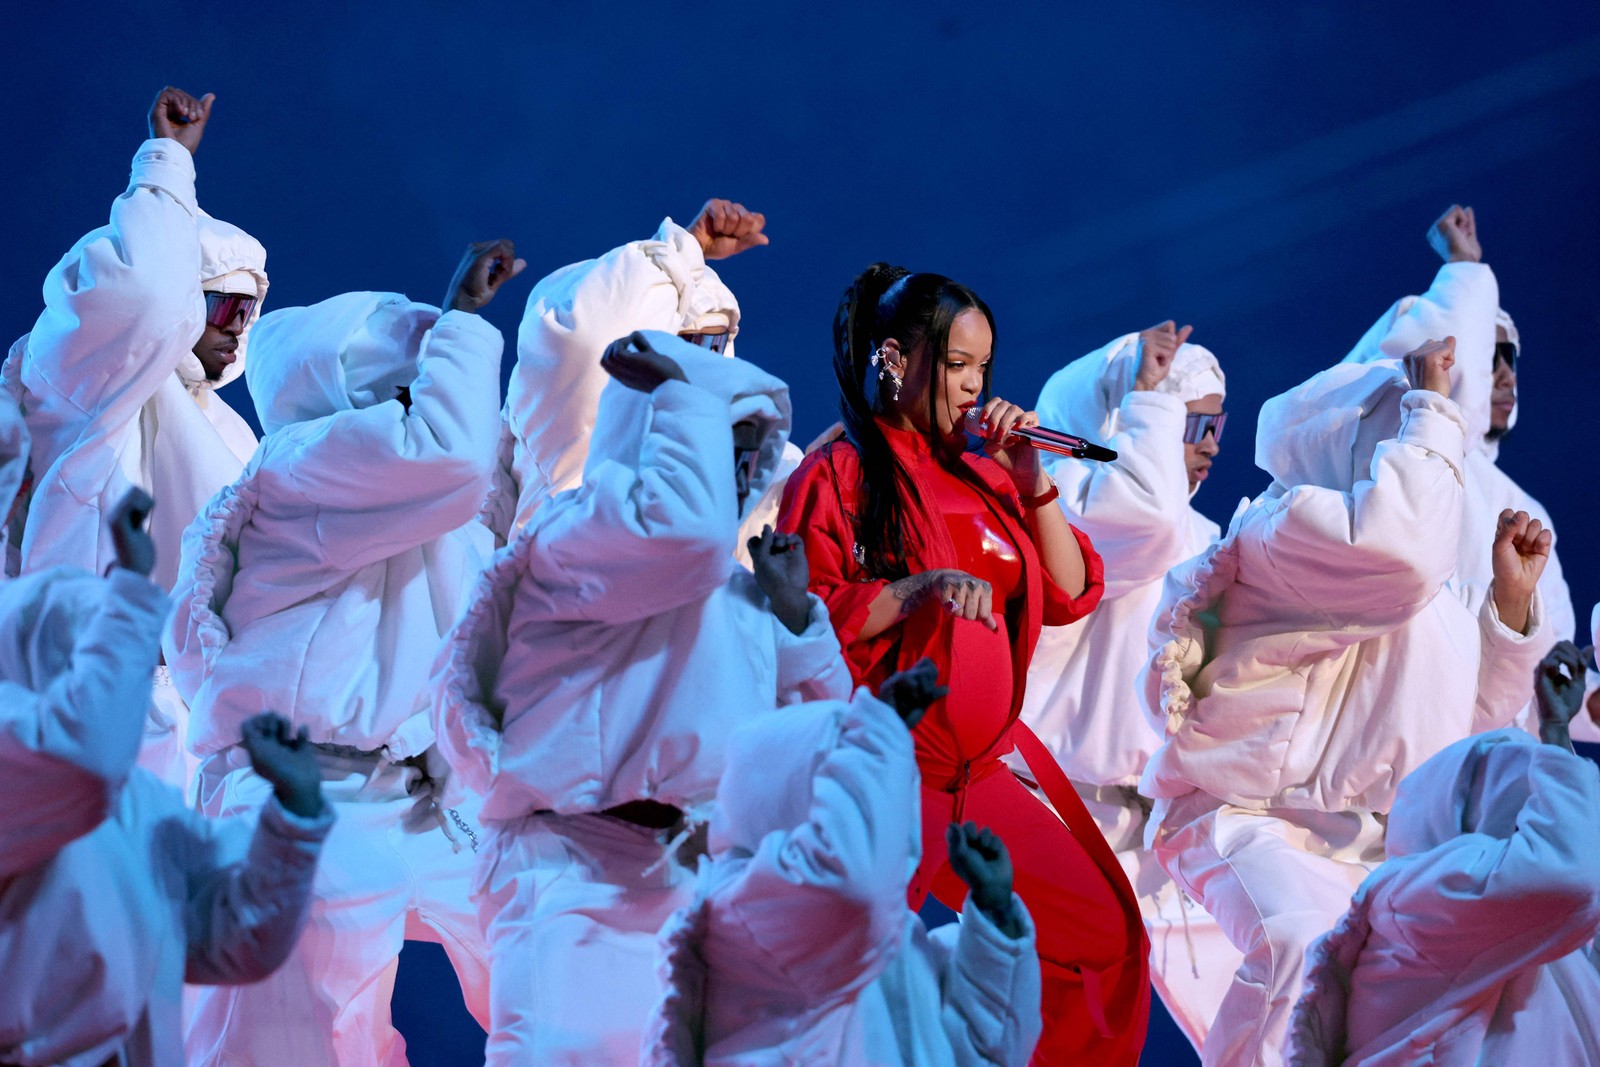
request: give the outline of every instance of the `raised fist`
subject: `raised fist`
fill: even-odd
[[[1428,229],[1427,238],[1429,243],[1447,263],[1460,262],[1482,262],[1482,251],[1477,234],[1473,208],[1453,205]]]
[[[669,357],[655,351],[648,340],[641,332],[636,331],[630,335],[613,342],[602,355],[601,366],[612,377],[629,388],[648,393],[653,391],[667,380],[686,381],[686,376],[680,366]]]
[[[750,211],[740,204],[721,199],[707,200],[697,216],[686,229],[700,243],[705,258],[709,260],[723,259],[753,247],[768,245],[769,241],[763,232],[765,221],[764,214]]]
[[[1451,395],[1450,371],[1455,362],[1455,337],[1449,336],[1440,341],[1431,339],[1404,356],[1405,373],[1413,389],[1433,391],[1447,398]]]
[[[304,726],[297,733],[285,718],[272,712],[261,712],[243,723],[241,740],[255,772],[274,786],[275,795],[286,810],[302,818],[316,818],[322,811],[321,774]]]
[[[809,568],[802,539],[797,535],[776,532],[770,525],[765,525],[760,535],[748,539],[746,544],[751,556],[753,572],[757,583],[767,597],[773,614],[795,635],[803,633],[810,621],[811,605],[808,595]]]
[[[948,694],[949,688],[938,683],[937,667],[933,660],[925,656],[908,668],[890,675],[880,686],[877,694],[880,700],[894,708],[899,714],[908,729],[914,728],[932,703]]]
[[[461,310],[475,313],[490,302],[504,283],[522,272],[526,265],[524,260],[515,258],[514,244],[508,238],[495,241],[475,242],[468,247],[449,285],[444,305],[445,310]]]
[[[1140,332],[1140,361],[1134,384],[1135,391],[1152,391],[1168,376],[1177,350],[1188,339],[1194,327],[1187,325],[1178,330],[1173,320],[1168,320]]]
[[[1004,933],[1013,938],[1022,937],[1023,927],[1012,898],[1013,869],[1009,854],[1002,840],[991,830],[968,822],[964,824],[951,823],[946,830],[946,840],[951,868],[968,886],[972,903],[982,911]]]
[[[1583,707],[1586,684],[1586,670],[1583,655],[1573,642],[1564,640],[1555,645],[1539,664],[1535,673],[1535,691],[1541,734],[1545,739],[1557,742],[1564,737],[1571,721]]]
[[[155,504],[148,493],[136,486],[128,490],[114,508],[108,522],[109,530],[116,555],[116,566],[147,577],[153,570],[156,559],[155,545],[144,524]]]
[[[168,86],[159,93],[152,106],[149,116],[149,130],[151,138],[170,138],[176,140],[192,153],[196,152],[210,115],[215,94],[208,93],[198,100],[187,92]]]
[[[1533,596],[1550,554],[1554,534],[1525,512],[1506,509],[1500,513],[1492,549],[1493,595],[1497,612],[1503,624],[1519,634],[1526,630]]]

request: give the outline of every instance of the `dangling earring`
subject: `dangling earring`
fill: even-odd
[[[881,382],[887,378],[892,384],[892,398],[899,402],[903,381],[902,377],[890,368],[888,360],[888,351],[880,346],[869,359],[869,365],[879,368],[878,378]]]

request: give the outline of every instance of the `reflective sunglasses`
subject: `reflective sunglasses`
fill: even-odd
[[[1183,441],[1187,444],[1198,444],[1202,442],[1207,433],[1211,433],[1216,443],[1220,444],[1227,416],[1224,412],[1216,414],[1187,413]]]
[[[715,333],[707,332],[688,331],[677,335],[682,339],[717,354],[723,354],[732,338],[732,331],[727,331]]]
[[[256,297],[247,295],[215,292],[206,292],[206,323],[220,329],[225,329],[242,315],[244,322],[248,321],[256,303]]]
[[[1494,352],[1494,359],[1496,363],[1503,362],[1515,373],[1517,357],[1517,346],[1509,340],[1495,343]]]

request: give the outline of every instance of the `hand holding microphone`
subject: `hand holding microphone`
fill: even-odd
[[[1118,455],[1116,451],[1069,433],[1037,425],[1037,417],[1033,416],[1032,425],[1014,425],[1008,428],[1009,436],[1023,438],[1034,448],[1042,451],[1100,462],[1108,462],[1116,459]],[[991,438],[987,413],[995,405],[992,400],[985,408],[973,408],[968,410],[965,417],[967,431],[985,440],[999,443],[1005,437]]]

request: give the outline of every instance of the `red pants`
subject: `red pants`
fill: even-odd
[[[997,758],[973,769],[969,782],[959,794],[922,788],[923,859],[910,887],[911,907],[919,908],[929,892],[947,906],[959,912],[968,890],[949,865],[944,837],[947,824],[958,819],[992,829],[1004,840],[1013,862],[1015,891],[1027,906],[1036,928],[1043,983],[1043,1035],[1032,1062],[1043,1065],[1135,1066],[1143,1045],[1148,1019],[1150,989],[1142,921],[1135,910],[1131,922],[1111,882],[1058,816],[1029,791]]]

